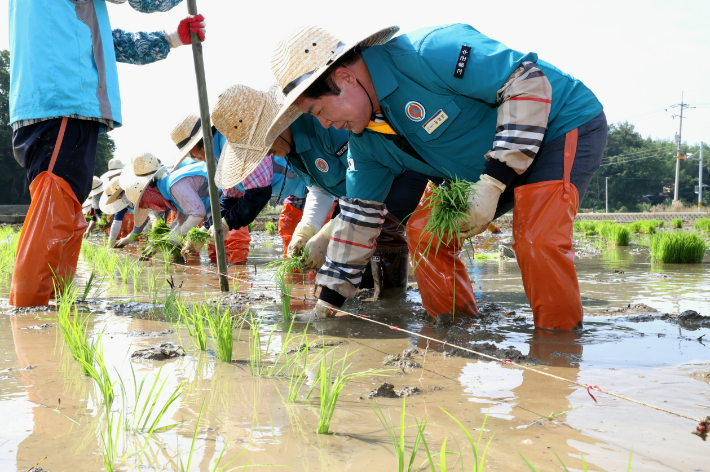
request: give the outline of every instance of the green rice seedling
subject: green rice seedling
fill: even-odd
[[[597,222],[593,221],[578,221],[573,223],[573,232],[579,232],[586,233],[590,231],[594,233],[594,234],[598,234],[597,229]]]
[[[250,330],[249,343],[250,353],[248,366],[252,376],[278,377],[287,375],[293,363],[297,363],[300,355],[300,351],[293,356],[288,355],[288,347],[293,344],[295,337],[292,333],[293,324],[292,320],[281,344],[281,348],[272,360],[267,364],[265,361],[264,356],[272,351],[272,344],[276,339],[274,335],[278,325],[273,326],[270,332],[264,347],[262,349],[261,336],[261,327],[263,318],[255,319],[252,312],[249,312],[250,322]]]
[[[676,229],[680,229],[684,226],[683,225],[682,219],[678,218],[676,218],[672,220],[672,227]]]
[[[103,351],[103,347],[101,341],[102,334],[99,334],[91,346],[92,354],[89,358],[81,358],[77,359],[81,363],[86,375],[92,378],[97,385],[108,409],[110,409],[114,398],[114,393],[113,389],[115,382],[112,382],[105,365]]]
[[[651,260],[654,262],[673,263],[702,263],[707,246],[707,243],[698,234],[681,232],[659,232],[652,237],[650,241]]]
[[[600,234],[603,239],[606,240],[608,245],[615,246],[628,246],[630,239],[630,232],[628,228],[622,225],[613,223],[611,224],[603,225],[600,230]]]
[[[158,300],[158,296],[161,289],[158,286],[158,276],[154,270],[150,270],[148,276],[146,280],[146,287],[149,299],[152,304],[156,305]]]
[[[175,305],[178,313],[178,321],[183,328],[187,331],[194,346],[201,351],[207,351],[207,335],[205,329],[205,318],[203,315],[203,306],[194,303],[189,311],[182,303],[179,302]]]
[[[337,401],[343,389],[347,383],[353,379],[379,375],[386,370],[369,369],[366,371],[356,373],[346,376],[345,373],[350,366],[344,364],[348,357],[358,351],[356,351],[350,354],[346,353],[339,361],[335,361],[335,351],[332,351],[330,364],[328,364],[326,355],[322,355],[319,365],[319,369],[317,375],[317,382],[320,388],[320,401],[319,418],[317,430],[317,434],[328,434],[332,417],[334,413]],[[315,381],[307,397],[308,399],[316,386]]]
[[[96,352],[96,346],[88,341],[87,336],[88,324],[89,318],[88,314],[82,316],[74,304],[77,297],[77,289],[71,285],[71,282],[64,282],[64,286],[61,290],[55,276],[55,293],[57,293],[58,304],[56,321],[59,328],[58,332],[62,337],[70,352],[75,359],[81,363],[83,373],[88,376],[89,372],[85,366],[93,366]]]
[[[276,235],[277,231],[277,227],[276,226],[273,222],[270,221],[265,224],[265,230],[269,236],[273,236]]]
[[[706,232],[710,232],[710,219],[708,218],[700,218],[695,221],[694,225],[694,229],[697,230]]]
[[[479,454],[481,451],[481,443],[483,432],[484,432],[488,414],[484,418],[484,420],[479,432],[478,440],[475,444],[470,434],[464,425],[446,410],[440,407],[441,410],[457,423],[457,424],[464,433],[469,441],[474,460],[472,467],[472,471],[478,472],[483,470],[486,454],[492,440],[492,436],[483,450],[479,460]]]
[[[186,239],[189,242],[199,244],[205,244],[209,240],[210,236],[209,232],[203,231],[198,228],[191,228],[188,232]]]
[[[132,260],[125,256],[117,258],[116,267],[121,278],[122,284],[126,285],[128,283],[129,277],[132,271],[135,264]]]
[[[239,328],[238,339],[241,335],[242,319],[235,318],[231,315],[229,307],[220,313],[219,306],[213,310],[206,304],[205,312],[215,353],[218,359],[224,362],[231,362],[233,357],[234,337],[233,333],[235,329]]]
[[[81,298],[81,302],[85,302],[88,296],[93,288],[97,294],[99,292],[103,281],[101,278],[97,282],[95,272],[92,271],[84,287]]]
[[[276,282],[278,288],[281,295],[281,310],[283,321],[288,322],[292,320],[291,305],[291,296],[294,284],[287,281],[287,277],[283,277],[281,278],[277,278],[275,282]]]
[[[494,253],[479,253],[481,252],[474,254],[474,260],[493,260],[500,259],[500,252]]]
[[[255,224],[256,223],[252,222],[247,225],[247,227],[249,232],[252,233],[255,229]]]
[[[661,220],[651,220],[651,222],[656,228],[660,228],[665,227],[665,221]]]
[[[170,231],[170,229],[166,223],[164,219],[158,219],[152,227],[148,235],[149,240],[151,241],[163,239],[163,237],[167,235]]]
[[[398,466],[397,468],[398,472],[405,472],[405,466],[407,472],[419,469],[414,463],[420,447],[423,443],[427,453],[427,457],[431,470],[435,472],[434,462],[428,448],[424,434],[427,423],[427,419],[420,422],[415,416],[416,430],[417,430],[411,454],[407,463],[405,453],[406,441],[404,435],[405,428],[406,398],[404,396],[402,404],[402,410],[400,422],[399,434],[397,434],[393,421],[385,417],[378,403],[375,401],[375,407],[372,409],[385,429],[395,450]]]
[[[322,351],[311,358],[309,354],[309,346],[306,332],[308,327],[304,328],[302,340],[303,349],[299,350],[295,362],[292,362],[289,374],[289,380],[287,401],[292,403],[296,401],[299,394],[302,388],[308,379],[308,372],[315,363],[318,362],[320,357],[324,352]],[[303,362],[299,361],[303,358]]]
[[[520,456],[523,460],[528,468],[529,469],[534,472],[539,472],[539,469],[532,464],[526,457],[519,453]],[[570,471],[556,452],[553,449],[553,452],[557,458],[565,472],[570,472]],[[629,461],[627,467],[627,472],[631,472],[631,467],[633,455],[633,447],[632,447],[629,458]],[[584,458],[584,455],[581,454],[580,457],[582,461],[583,469],[584,472],[588,472],[588,467]]]
[[[655,234],[657,228],[662,227],[664,223],[660,220],[655,220],[651,221],[645,220],[647,221],[637,221],[629,224],[628,227],[630,231],[635,233],[650,234]]]
[[[181,287],[179,286],[177,287],[171,287],[165,297],[164,302],[164,308],[163,312],[164,316],[167,321],[172,321],[176,319],[175,310],[177,303],[179,303],[181,295]]]
[[[144,268],[137,262],[135,262],[132,267],[131,278],[135,293],[141,290],[141,276],[143,272]]]

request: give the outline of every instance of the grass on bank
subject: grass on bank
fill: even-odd
[[[702,237],[695,233],[677,232],[659,232],[651,237],[650,242],[651,259],[653,262],[674,263],[702,263],[707,246],[707,244]]]

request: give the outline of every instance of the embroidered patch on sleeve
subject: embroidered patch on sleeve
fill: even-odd
[[[348,150],[348,146],[349,142],[347,142],[335,153],[337,157],[342,157],[343,154]]]
[[[457,61],[455,70],[454,74],[454,78],[463,79],[467,63],[468,62],[471,50],[471,47],[462,45]]]

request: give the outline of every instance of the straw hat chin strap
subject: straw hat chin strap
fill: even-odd
[[[265,147],[261,146],[261,147],[257,146],[238,144],[234,143],[230,143],[232,147],[242,149],[256,151],[263,151]]]
[[[339,41],[334,51],[331,59],[326,62],[323,66],[317,67],[313,70],[302,75],[298,77],[286,85],[283,89],[284,95],[287,95],[301,83],[306,80],[314,74],[322,67],[328,67],[334,62],[336,57],[342,52],[346,44],[341,41]]]

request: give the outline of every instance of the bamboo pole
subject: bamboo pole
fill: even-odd
[[[214,228],[216,253],[221,291],[228,292],[229,288],[227,276],[227,266],[225,252],[224,235],[222,225],[218,190],[214,181],[216,159],[214,154],[213,139],[211,128],[210,112],[207,94],[202,45],[197,33],[191,33],[192,48],[197,82],[203,138],[207,169],[211,210]],[[196,0],[187,0],[188,11],[189,15],[197,15],[197,9]]]

